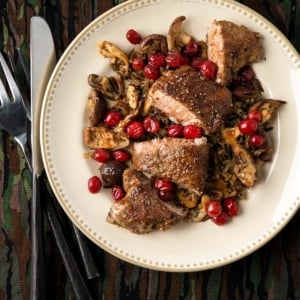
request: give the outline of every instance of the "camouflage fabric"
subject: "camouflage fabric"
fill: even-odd
[[[131,265],[112,256],[92,244],[90,246],[102,276],[87,282],[95,299],[158,299],[163,300],[186,299],[276,299],[300,299],[300,214],[298,213],[282,231],[266,245],[252,254],[232,264],[212,270],[192,273],[173,273],[154,271]],[[30,227],[31,178],[26,166],[19,147],[6,132],[0,131],[0,299],[30,299],[30,256],[31,252]],[[29,57],[29,27],[31,15],[41,15],[46,19],[52,29],[59,56],[73,39],[88,23],[99,15],[122,1],[104,0],[99,1],[89,0],[72,1],[44,0],[8,1],[0,0],[0,48],[9,51],[19,48]],[[258,0],[240,1],[254,9],[272,21],[290,40],[300,52],[300,0],[282,0],[278,1]],[[50,299],[75,299],[72,289],[51,232],[46,223],[45,230],[46,249],[47,291]]]

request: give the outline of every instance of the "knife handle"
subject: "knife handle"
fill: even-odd
[[[48,197],[45,197],[45,205],[46,203],[45,209],[48,219],[50,225],[57,245],[63,262],[70,280],[76,299],[80,300],[84,299],[89,300],[93,300],[90,294],[86,284],[81,274],[73,255],[64,235],[51,198],[47,195],[49,195],[48,191],[44,183],[41,187],[44,193]]]
[[[89,240],[74,224],[66,215],[61,206],[59,206],[57,201],[51,189],[47,189],[48,183],[47,176],[43,176],[43,180],[44,188],[47,197],[51,198],[54,208],[58,215],[58,219],[63,223],[67,223],[73,234],[75,244],[74,245],[79,251],[80,256],[81,260],[87,279],[92,279],[96,278],[100,276],[100,274],[95,262],[94,258],[91,253],[91,251],[88,244]]]
[[[74,223],[71,224],[75,237],[79,250],[83,264],[87,279],[93,279],[100,276],[99,272],[97,268],[93,257],[92,256],[88,246],[88,241],[87,239],[76,226],[75,227]]]
[[[43,228],[43,215],[40,198],[40,179],[33,173],[32,195],[31,208],[31,241],[32,245],[31,256],[31,300],[41,300],[45,299],[45,280],[44,251]]]

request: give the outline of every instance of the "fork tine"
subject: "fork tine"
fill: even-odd
[[[20,48],[17,48],[16,51],[18,55],[18,57],[20,61],[21,66],[23,70],[28,86],[30,86],[30,70],[29,65],[25,58],[23,53],[22,53]]]
[[[2,53],[0,51],[0,63],[4,73],[7,79],[8,84],[10,88],[11,93],[13,97],[13,100],[17,102],[20,101],[21,101],[22,97],[21,92],[20,94],[19,89],[6,62]]]
[[[0,80],[0,101],[1,105],[5,105],[6,101],[7,103],[8,96],[6,92],[5,87],[1,79]]]
[[[18,47],[16,50],[21,67],[22,70],[25,76],[27,86],[30,86],[30,74],[29,67],[22,53]],[[10,66],[14,76],[16,79],[18,85],[19,81],[22,81],[20,74],[17,69],[17,65],[15,63],[11,53],[9,52],[7,55]],[[23,100],[26,110],[27,117],[30,122],[31,120],[31,107],[30,102],[28,98],[29,91],[23,91]]]

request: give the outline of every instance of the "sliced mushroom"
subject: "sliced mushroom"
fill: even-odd
[[[250,111],[256,110],[260,112],[262,116],[261,124],[262,123],[263,124],[272,119],[272,118],[280,106],[286,103],[285,101],[279,100],[267,99],[263,99],[265,100],[262,100],[253,105],[249,110]]]
[[[89,126],[93,127],[99,125],[99,124],[102,120],[104,116],[107,111],[107,106],[106,101],[105,101],[100,93],[93,89],[90,93],[89,95],[88,102],[88,110]]]
[[[126,54],[116,46],[112,43],[107,41],[102,41],[98,43],[98,49],[101,55],[102,55],[106,58],[110,58],[110,60],[111,66],[113,70],[122,74],[123,75],[127,76],[129,73],[129,60]]]
[[[106,100],[113,101],[119,100],[124,92],[124,83],[121,77],[112,77],[104,76],[102,77],[98,75],[94,74],[90,74],[88,77],[88,82],[90,86],[99,92],[101,92],[103,96]]]
[[[157,52],[166,53],[167,53],[168,49],[167,41],[167,37],[163,35],[159,34],[153,34],[146,36],[142,41],[140,45],[140,49],[142,52],[143,53],[149,55]]]
[[[188,43],[193,40],[192,36],[191,36],[184,32],[183,28],[183,24],[186,18],[185,16],[178,16],[172,23],[170,27],[168,32],[167,39],[168,49],[169,51],[178,48],[180,48]]]
[[[124,131],[114,131],[109,129],[105,127],[98,126],[96,127],[89,127],[85,128],[84,133],[84,142],[87,147],[91,149],[97,149],[101,148],[114,150],[117,149],[124,148],[128,146],[129,146],[129,142],[130,142],[128,137]]]
[[[133,85],[129,85],[127,88],[126,95],[127,100],[130,108],[134,110],[137,109],[139,100],[139,92],[137,88]]]
[[[238,138],[241,134],[238,128],[239,127],[234,127],[230,128],[226,128],[222,130],[222,134],[226,144],[228,144],[232,145],[236,143]]]
[[[240,135],[240,130],[236,127],[231,128],[227,128],[222,131],[225,142],[231,146],[234,157],[234,166],[233,170],[235,174],[241,182],[243,184],[247,187],[253,186],[256,179],[256,166],[254,161],[249,152],[242,146],[238,144],[237,140]]]
[[[206,210],[207,204],[210,200],[210,198],[208,195],[204,194],[205,195],[202,195],[200,203],[194,208],[190,210],[189,219],[189,221],[194,222],[199,222],[203,221],[207,219],[207,212]]]
[[[234,168],[234,172],[238,178],[246,187],[250,187],[254,185],[256,178],[256,166],[254,161],[251,156],[245,148],[238,144],[233,144],[232,147],[232,151],[233,149],[235,163]]]

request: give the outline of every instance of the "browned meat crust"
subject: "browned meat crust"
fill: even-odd
[[[200,73],[188,66],[184,66],[174,71],[171,71],[165,75],[161,76],[152,86],[148,94],[153,106],[165,113],[171,120],[184,125],[189,124],[193,124],[201,126],[207,134],[214,132],[223,124],[224,117],[231,110],[232,102],[232,96],[230,91],[226,88],[213,81],[203,79]]]
[[[123,177],[124,183],[124,187],[126,187],[126,196],[121,200],[113,204],[107,217],[108,222],[127,229],[133,232],[133,233],[142,234],[148,233],[155,230],[166,230],[178,223],[187,216],[186,210],[180,207],[174,205],[176,204],[166,203],[159,199],[156,191],[152,188],[150,180],[142,174],[131,169],[125,169]]]
[[[207,171],[208,157],[208,147],[205,138],[197,139],[193,140],[176,138],[165,138],[136,143],[133,145],[132,158],[132,165],[134,169],[150,174],[157,177],[165,178],[177,184],[181,187],[189,190],[199,195],[201,195],[204,189]]]
[[[228,21],[217,21],[215,20],[210,27],[207,35],[208,51],[208,58],[218,65],[217,81],[223,85],[229,85],[234,77],[241,68],[246,65],[260,60],[264,58],[264,53],[263,48],[260,42],[262,38],[261,34],[251,31],[246,27],[242,25],[240,26]]]

